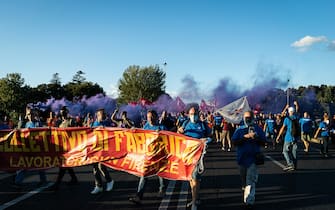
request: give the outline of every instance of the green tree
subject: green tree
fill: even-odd
[[[166,73],[161,69],[160,69],[158,65],[140,68],[142,67],[134,65],[130,66],[124,71],[123,76],[119,81],[118,87],[120,93],[118,103],[128,103],[133,101],[137,101],[142,98],[151,101],[155,101],[161,95],[165,92],[165,85]]]
[[[24,86],[24,80],[19,73],[9,73],[11,74],[7,74],[5,78],[0,79],[0,109],[5,113],[17,112],[21,112],[23,110],[27,103],[26,98],[29,97],[29,88],[28,86]]]
[[[103,88],[96,83],[94,83],[86,81],[86,78],[82,75],[86,74],[82,71],[78,71],[73,77],[72,81],[68,83],[63,86],[64,93],[63,96],[64,96],[69,100],[75,100],[84,96],[90,97],[98,94],[102,94],[105,95]]]
[[[55,73],[54,75],[53,73],[53,76],[50,82],[50,84],[61,85],[61,80],[59,76],[59,73]]]
[[[77,71],[75,75],[73,77],[72,82],[75,83],[82,83],[86,81],[86,78],[82,75],[86,74],[82,71],[81,70]]]

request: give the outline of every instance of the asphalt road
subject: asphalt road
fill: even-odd
[[[149,178],[148,186],[141,205],[135,205],[127,200],[135,194],[139,178],[124,172],[110,170],[111,177],[115,180],[114,189],[110,192],[106,192],[96,195],[91,195],[90,191],[94,188],[94,181],[91,166],[74,168],[79,180],[79,185],[68,186],[69,174],[65,175],[62,185],[58,191],[53,191],[47,186],[52,186],[58,172],[57,168],[47,170],[48,184],[43,186],[38,186],[39,176],[33,172],[25,178],[24,187],[18,188],[12,185],[13,175],[0,171],[0,210],[9,209],[24,210],[28,209],[41,210],[58,210],[77,209],[84,210],[101,209],[105,210],[112,209],[124,209],[128,210],[141,209],[149,210],[158,209],[186,209],[186,203],[192,199],[188,182],[165,180],[167,188],[164,198],[158,197],[158,177]],[[322,159],[316,144],[309,154],[303,154],[301,146],[299,152],[298,170],[291,172],[283,172],[284,160],[280,150],[265,149],[266,161],[264,165],[259,167],[259,180],[256,190],[256,201],[254,209],[265,210],[284,209],[288,210],[335,209],[335,145],[331,144],[330,149],[331,158]],[[205,158],[205,165],[206,169],[202,176],[200,193],[201,203],[198,209],[208,210],[213,209],[243,209],[239,173],[235,157],[235,151],[223,152],[217,143],[212,142],[209,146]]]

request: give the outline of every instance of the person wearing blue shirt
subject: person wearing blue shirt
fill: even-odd
[[[285,136],[284,137],[283,152],[282,152],[286,161],[287,165],[283,170],[286,171],[292,171],[297,169],[297,141],[298,139],[292,135],[292,128],[293,120],[298,120],[298,116],[295,113],[295,108],[293,107],[289,107],[288,110],[288,115],[284,120],[283,124],[276,139],[276,142],[279,143],[279,139],[282,134],[284,133],[286,127],[286,129]],[[296,107],[298,107],[296,100],[295,103]]]
[[[92,189],[91,194],[97,194],[103,192],[102,179],[101,177],[102,175],[105,179],[107,183],[106,184],[106,191],[111,191],[113,188],[114,182],[111,178],[108,170],[107,167],[99,162],[100,163],[94,163],[93,166],[93,172],[95,180],[95,186],[93,190]],[[106,119],[106,115],[104,109],[98,109],[96,112],[96,119],[91,125],[91,127],[103,127],[107,125]]]
[[[216,142],[221,142],[222,138],[222,134],[223,120],[223,116],[219,113],[217,112],[214,117],[214,132],[215,134]]]
[[[69,174],[71,178],[71,180],[67,183],[70,185],[74,185],[78,184],[78,180],[73,168],[71,167],[64,167],[60,166],[56,180],[56,181],[52,187],[51,186],[51,190],[55,191],[59,190],[58,189],[67,170]],[[74,125],[73,120],[69,115],[69,111],[67,107],[65,106],[64,106],[59,110],[60,118],[55,124],[56,127],[62,128],[73,127]]]
[[[176,124],[177,129],[183,125],[184,121],[186,121],[188,119],[187,116],[186,116],[184,111],[180,112],[180,113],[177,119]]]
[[[320,153],[326,158],[328,157],[328,148],[329,134],[330,122],[329,118],[328,113],[324,113],[323,117],[323,121],[321,121],[317,130],[314,136],[314,138],[317,138],[319,134],[320,134],[322,141],[321,149]]]
[[[254,116],[252,111],[247,111],[243,114],[244,124],[237,128],[232,137],[232,142],[237,148],[237,162],[240,168],[240,173],[242,185],[242,189],[244,194],[243,201],[247,208],[251,208],[254,204],[255,200],[255,190],[256,184],[258,180],[258,175],[256,163],[256,154],[261,151],[260,146],[264,146],[266,141],[265,133],[254,121]]]
[[[308,153],[309,151],[309,142],[311,139],[311,138],[313,131],[313,123],[309,116],[308,112],[304,112],[304,113],[303,117],[299,119],[299,123],[301,128],[301,139],[305,147],[304,152]]]
[[[272,142],[273,149],[275,149],[275,139],[274,135],[275,135],[274,129],[275,125],[275,120],[273,118],[273,114],[270,113],[268,117],[269,118],[265,120],[264,127],[263,131],[264,131],[266,136],[268,140]]]
[[[184,122],[182,126],[178,129],[178,132],[183,134],[194,138],[206,140],[206,137],[210,136],[211,132],[211,130],[208,126],[206,122],[201,121],[199,117],[199,106],[196,104],[191,104],[190,106],[189,104],[188,115],[189,119]],[[201,174],[199,172],[199,162],[192,173],[192,178],[190,181],[191,190],[192,194],[192,201],[186,205],[189,207],[190,205],[192,210],[196,210],[198,205],[200,204],[200,199],[198,198],[199,194],[200,186],[200,178]]]
[[[147,121],[143,127],[144,130],[151,130],[155,131],[166,130],[166,127],[163,125],[159,124],[159,122],[158,113],[154,110],[148,110],[147,113]],[[147,179],[149,179],[141,175],[138,185],[138,187],[136,195],[134,197],[130,197],[129,200],[130,201],[136,204],[140,204],[143,197],[144,191],[146,187]],[[163,191],[164,189],[164,181],[162,177],[158,177],[159,181],[159,191],[158,193],[159,197],[163,197],[164,193]]]
[[[34,121],[35,117],[35,112],[30,108],[32,107],[27,106],[26,109],[26,114],[25,119],[27,120],[25,123],[25,128],[35,128],[39,126],[36,126],[36,122]],[[21,186],[25,177],[27,171],[23,169],[19,170],[16,173],[14,184],[16,186]],[[38,170],[38,171],[40,178],[40,183],[39,181],[38,185],[43,185],[47,183],[47,181],[46,174],[44,170]]]

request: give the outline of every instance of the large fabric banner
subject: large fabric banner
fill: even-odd
[[[20,129],[8,131],[0,131],[0,170],[7,171],[13,171],[21,169],[42,169],[54,167],[73,167],[86,165],[99,162],[103,162],[103,164],[116,170],[121,170],[139,176],[146,176],[157,175],[167,179],[182,180],[190,180],[192,172],[203,154],[205,143],[204,141],[168,131],[152,131],[140,129],[130,129],[102,127],[96,128],[40,128]]]
[[[246,96],[245,96],[238,99],[223,107],[218,109],[217,112],[218,112],[224,117],[226,121],[230,123],[239,124],[243,118],[243,116],[244,112],[249,111],[251,110],[248,102]]]

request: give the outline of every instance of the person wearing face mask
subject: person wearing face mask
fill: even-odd
[[[192,104],[188,106],[190,107],[188,111],[189,120],[186,120],[180,128],[179,126],[178,132],[191,137],[200,139],[204,139],[204,140],[211,135],[211,130],[208,126],[206,122],[201,121],[199,117],[199,106],[196,104]],[[200,184],[200,179],[201,175],[199,172],[199,162],[192,173],[192,178],[190,181],[191,190],[192,194],[192,201],[186,205],[188,207],[192,206],[191,207],[192,210],[196,210],[198,205],[200,204],[199,194]]]
[[[127,116],[127,111],[123,111],[121,114],[121,118],[117,118],[116,115],[118,113],[118,109],[115,109],[115,110],[112,115],[111,118],[112,122],[114,122],[117,126],[118,127],[126,128],[130,128],[134,127],[134,122],[131,121]]]
[[[256,163],[256,155],[260,150],[260,146],[264,146],[266,141],[266,137],[264,132],[261,127],[254,123],[254,117],[252,111],[248,111],[244,113],[243,121],[244,119],[244,125],[241,125],[234,133],[232,137],[232,142],[237,148],[237,162],[240,168],[240,173],[242,185],[243,197],[243,201],[247,209],[252,209],[255,201],[255,190],[256,184],[258,180],[258,173]]]
[[[114,185],[114,180],[111,179],[109,172],[106,166],[100,162],[98,163],[94,163],[93,166],[93,173],[95,180],[95,186],[93,190],[92,189],[91,194],[97,194],[103,192],[102,180],[101,176],[105,177],[106,182],[106,186],[105,190],[108,192],[112,190]],[[108,125],[108,124],[106,120],[106,114],[104,109],[98,109],[96,112],[96,119],[91,125],[92,128],[100,127],[104,127]]]
[[[56,181],[52,187],[50,189],[54,191],[58,191],[59,187],[66,172],[67,170],[69,174],[71,178],[71,179],[68,183],[68,185],[74,185],[78,184],[78,180],[72,167],[64,167],[60,166],[56,180]],[[60,119],[57,123],[56,121],[56,127],[62,128],[73,127],[74,125],[73,119],[69,116],[69,111],[66,106],[63,106],[60,111]]]
[[[147,121],[143,127],[144,130],[153,130],[158,132],[158,131],[162,130],[166,130],[166,127],[163,125],[159,123],[158,115],[156,111],[154,110],[148,110],[147,115]],[[129,198],[129,202],[130,201],[136,204],[140,204],[143,197],[144,192],[147,184],[147,179],[149,178],[141,176],[139,181],[138,186],[137,192],[135,196]],[[159,197],[163,197],[164,195],[164,180],[163,178],[158,176],[159,182],[159,190],[158,195]]]

